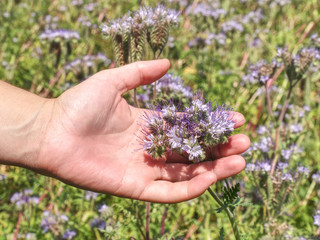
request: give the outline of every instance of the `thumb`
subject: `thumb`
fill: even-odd
[[[141,85],[146,85],[151,83],[157,80],[163,76],[168,70],[170,66],[169,60],[165,59],[160,59],[162,60],[141,61],[133,63],[117,68],[107,70],[100,72],[105,80],[107,75],[108,81],[112,81],[112,83],[116,88],[120,94],[122,94]]]

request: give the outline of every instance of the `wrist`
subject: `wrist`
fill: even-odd
[[[0,81],[0,92],[1,96],[0,113],[1,118],[0,121],[0,163],[2,164],[19,166],[32,169],[36,169],[41,168],[41,163],[38,157],[41,148],[43,136],[44,136],[50,119],[54,99],[46,99],[33,94]]]

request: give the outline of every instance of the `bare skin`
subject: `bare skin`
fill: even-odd
[[[174,155],[169,156],[162,160],[154,160],[140,149],[139,137],[143,138],[141,131],[141,116],[146,110],[129,106],[122,96],[125,92],[141,85],[149,84],[158,79],[166,73],[170,65],[168,59],[135,63],[119,68],[101,71],[83,82],[65,92],[59,97],[55,99],[45,99],[2,82],[0,84],[0,95],[2,99],[0,105],[0,137],[0,163],[10,165],[21,166],[58,179],[70,185],[94,191],[112,194],[118,196],[155,202],[170,203],[185,201],[199,196],[211,185],[217,181],[235,175],[245,168],[245,161],[239,154],[247,150],[251,141],[244,135],[240,134],[232,136],[227,144],[217,146],[213,148],[213,155],[217,160],[195,164],[191,164]],[[235,113],[237,121],[236,127],[240,127],[244,122],[243,115]]]

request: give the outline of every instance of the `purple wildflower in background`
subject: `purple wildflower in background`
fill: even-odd
[[[97,196],[98,198],[99,193],[94,192],[90,191],[86,191],[85,199],[88,200],[96,200]]]
[[[73,6],[80,6],[85,2],[82,0],[72,0],[71,3]]]
[[[75,230],[71,230],[67,229],[65,233],[63,234],[62,238],[63,240],[72,239],[76,236],[76,232]]]
[[[258,0],[258,4],[261,6],[265,5],[269,5],[271,7],[283,6],[291,3],[291,0]]]
[[[0,174],[0,181],[1,181],[7,178],[7,175],[5,174]]]
[[[176,76],[170,73],[167,73],[161,78],[157,82],[157,97],[162,98],[169,99],[178,105],[183,105],[184,101],[188,103],[192,100],[194,94],[190,87],[184,85],[183,80],[178,76]],[[154,84],[147,86],[142,86],[143,92],[137,95],[137,99],[142,103],[148,108],[153,108],[150,105],[150,101],[153,96],[153,88]]]
[[[173,92],[176,94],[182,94],[183,97],[191,98],[193,95],[193,93],[190,87],[184,86],[183,82],[181,78],[177,76],[172,75],[174,74],[167,73],[161,78],[157,81],[157,89],[158,93],[165,92]]]
[[[313,217],[314,221],[314,225],[318,227],[320,227],[320,211],[319,209]]]
[[[311,35],[310,40],[311,40],[313,44],[317,46],[318,45],[320,45],[320,38],[317,33],[315,33]]]
[[[81,71],[79,70],[85,67],[91,67],[97,65],[98,63],[102,63],[105,65],[109,65],[111,62],[111,60],[107,58],[108,57],[104,54],[102,53],[98,53],[95,55],[86,55],[81,58],[78,58],[68,63],[64,66],[65,71],[66,70]]]
[[[188,5],[188,3],[189,5],[188,0],[168,0],[168,2],[172,3],[176,3],[175,2],[179,4],[179,5],[184,7]]]
[[[217,20],[218,19],[223,16],[227,14],[227,13],[224,9],[220,8],[220,5],[217,1],[215,5],[213,2],[209,3],[203,2],[201,2],[195,6],[191,5],[186,9],[186,14],[189,15],[200,15],[206,17],[211,17]]]
[[[221,26],[223,32],[226,33],[234,31],[243,32],[244,28],[243,30],[243,25],[239,22],[235,20],[228,20],[230,21],[223,22]]]
[[[84,4],[84,9],[89,12],[91,12],[95,10],[95,8],[99,7],[98,6],[98,3],[96,2],[94,3],[89,3],[85,5]]]
[[[298,148],[298,146],[294,144],[292,144],[288,147],[290,148],[283,149],[281,150],[281,154],[282,158],[286,160],[287,162],[290,159],[293,154],[297,154],[302,152],[302,149]]]
[[[251,172],[255,171],[256,167],[254,163],[247,163],[246,166],[246,170],[247,172]]]
[[[92,220],[90,224],[90,227],[93,228],[97,228],[101,230],[104,230],[106,227],[106,221],[105,221],[101,219],[96,218]]]
[[[253,143],[252,146],[253,150],[259,150],[264,153],[270,152],[269,151],[269,149],[273,146],[272,139],[269,137],[265,137],[261,138],[259,142]]]
[[[320,183],[320,171],[317,172],[312,175],[313,182],[314,180],[316,183]]]
[[[294,179],[293,178],[291,174],[289,173],[282,173],[281,180],[287,182],[293,182]]]
[[[256,163],[256,166],[257,170],[262,171],[260,172],[268,173],[271,169],[271,165],[269,161],[265,161],[267,162],[262,162]]]
[[[293,153],[292,149],[282,149],[281,151],[281,155],[285,160],[289,160],[291,156]]]
[[[300,124],[299,124],[293,123],[295,124],[291,124],[289,127],[289,130],[294,133],[298,133],[302,132],[303,128]]]
[[[289,164],[285,162],[278,162],[277,166],[277,170],[283,171],[289,168]]]
[[[82,26],[89,27],[93,26],[92,22],[90,20],[87,16],[80,16],[77,20],[77,22],[81,23]]]
[[[25,237],[27,240],[36,240],[37,238],[35,233],[27,233]]]
[[[46,15],[45,18],[46,26],[45,24],[45,28],[46,32],[48,30],[54,31],[53,30],[57,29],[58,25],[59,18],[56,16]]]
[[[310,172],[310,169],[307,168],[302,166],[298,166],[297,168],[297,172],[303,175],[308,176]]]
[[[265,18],[264,13],[263,15],[263,11],[262,9],[258,9],[254,11],[251,11],[246,15],[243,17],[242,21],[245,25],[246,24],[250,22],[257,23]]]
[[[273,60],[269,63],[265,60],[260,60],[255,64],[250,66],[248,74],[244,75],[242,78],[242,85],[251,85],[259,83],[264,86],[270,78],[272,78],[273,75],[278,67],[278,63],[274,60]]]
[[[48,211],[44,211],[42,215],[43,215],[42,219],[41,220],[40,226],[42,229],[44,233],[48,232],[52,229],[56,229],[60,223],[61,225],[69,220],[67,216],[62,214],[63,215],[55,215],[51,213]]]
[[[42,40],[56,41],[63,40],[68,40],[66,41],[75,40],[79,40],[80,38],[80,36],[78,32],[64,29],[59,29],[55,30],[49,29],[41,33],[39,37],[41,41]]]
[[[260,135],[264,135],[262,134],[268,133],[268,130],[266,126],[261,126],[263,125],[259,126],[257,129],[257,133]]]
[[[20,209],[24,206],[30,204],[35,205],[39,203],[39,197],[37,196],[31,196],[32,194],[32,190],[30,189],[26,189],[22,192],[19,192],[15,193],[11,196],[10,201],[11,203],[15,203],[15,204],[19,210]]]
[[[113,208],[109,206],[108,206],[105,204],[104,204],[100,206],[98,210],[98,213],[99,211],[101,217],[104,219],[106,219],[112,216],[113,214]]]

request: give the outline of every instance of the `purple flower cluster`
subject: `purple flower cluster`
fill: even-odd
[[[319,209],[313,217],[314,219],[314,225],[318,227],[320,227],[320,211]]]
[[[87,12],[92,12],[98,7],[98,3],[96,2],[92,2],[94,3],[88,3],[84,5],[84,10],[89,11]]]
[[[199,96],[192,101],[190,107],[187,107],[180,112],[172,102],[165,103],[161,106],[157,107],[155,111],[150,115],[146,114],[144,117],[146,122],[146,128],[143,132],[145,136],[142,143],[144,150],[148,152],[152,157],[157,159],[161,157],[164,157],[166,152],[171,151],[181,154],[187,154],[189,160],[195,163],[202,161],[206,159],[206,149],[219,143],[224,143],[228,141],[228,138],[234,130],[234,122],[232,118],[232,114],[228,108],[224,106],[217,106],[213,111],[211,104],[206,102]]]
[[[81,6],[82,5],[84,1],[82,0],[72,0],[71,3],[73,6]]]
[[[189,41],[188,44],[189,47],[202,47],[206,45],[206,46],[210,45],[214,42],[215,42],[221,45],[225,45],[226,44],[227,36],[222,32],[216,34],[214,33],[209,33],[206,38],[201,37],[197,37]]]
[[[242,23],[239,22],[235,20],[230,20],[225,22],[224,21],[221,25],[221,28],[224,33],[232,32],[236,31],[241,32],[243,32],[244,29]]]
[[[75,40],[79,40],[80,38],[80,36],[78,32],[64,29],[59,29],[55,30],[49,29],[41,33],[39,37],[41,41],[42,40],[55,41],[67,40],[65,41]]]
[[[99,53],[95,55],[88,55],[81,57],[83,58],[78,58],[66,64],[64,68],[66,70],[72,70],[76,72],[80,71],[82,68],[87,67],[91,67],[96,65],[101,62],[105,65],[109,65],[111,62],[111,60],[107,58],[107,56],[102,53]]]
[[[101,218],[106,220],[106,219],[110,218],[113,214],[113,208],[109,206],[108,206],[105,204],[104,204],[100,206],[98,210],[98,211],[100,214]]]
[[[314,180],[316,183],[320,183],[320,171],[317,172],[312,175],[313,182]]]
[[[183,82],[181,78],[177,76],[172,75],[174,74],[167,73],[161,78],[157,81],[158,87],[157,85],[157,90],[159,94],[162,93],[167,93],[172,92],[176,94],[180,94],[185,98],[191,98],[193,97],[193,93],[190,87],[184,86]]]
[[[281,128],[284,136],[292,137],[297,135],[301,133],[303,131],[305,123],[305,116],[310,112],[310,108],[307,106],[300,107],[295,105],[289,104],[287,108],[286,113],[284,116],[284,121],[286,122],[281,125]],[[274,116],[279,117],[281,111],[283,106],[282,105],[278,105],[276,109],[277,110],[273,112]],[[298,153],[302,152],[298,149],[297,150],[297,154]]]
[[[290,159],[293,154],[297,154],[302,153],[302,149],[297,147],[295,144],[291,144],[288,148],[284,149],[281,150],[281,155],[284,160],[287,161]]]
[[[310,67],[314,65],[320,58],[319,48],[318,50],[316,47],[302,48],[295,54],[293,54],[289,52],[287,47],[283,48],[277,48],[277,53],[276,57],[278,62],[286,67],[286,71],[289,81],[300,80],[304,74],[304,73],[308,71]]]
[[[312,34],[310,38],[312,45],[313,45],[317,48],[319,48],[320,46],[320,38],[317,33],[313,33],[315,34]]]
[[[251,11],[242,18],[242,22],[245,24],[252,22],[254,23],[258,23],[265,18],[264,13],[263,15],[263,10],[259,8],[260,9],[254,10],[256,11]]]
[[[68,221],[70,219],[65,215],[55,215],[49,212],[50,211],[45,211],[44,210],[43,215],[40,225],[44,233],[51,231],[56,231],[59,227],[59,225],[64,223]]]
[[[1,181],[7,178],[7,175],[5,174],[0,174],[0,181]]]
[[[262,60],[253,65],[252,64],[249,68],[249,74],[243,76],[242,79],[242,84],[244,85],[248,84],[251,85],[259,83],[262,85],[266,84],[268,80],[272,77],[275,71],[278,66],[276,61],[274,59],[269,65],[266,60]]]
[[[37,196],[32,196],[32,190],[30,189],[26,189],[22,192],[18,192],[13,194],[10,199],[10,202],[15,204],[16,205],[18,209],[20,209],[24,206],[29,204],[34,205],[35,205],[39,203],[39,197]]]
[[[268,153],[273,147],[273,143],[271,138],[268,136],[261,136],[263,137],[259,138],[259,141],[252,143],[250,147],[245,153],[251,156],[254,152]]]
[[[223,16],[225,16],[227,13],[224,9],[220,8],[220,4],[218,3],[212,3],[214,2],[209,3],[203,2],[201,2],[195,6],[191,5],[186,9],[186,14],[189,15],[200,15],[206,17],[210,17],[216,19],[216,20]]]
[[[93,228],[97,228],[101,230],[104,230],[106,227],[106,221],[103,220],[98,218],[96,218],[92,220],[90,224],[90,227]]]
[[[17,235],[17,239],[30,240],[37,240],[37,237],[35,233],[28,233],[24,234],[18,233]]]
[[[258,4],[261,6],[263,5],[267,5],[271,7],[282,6],[286,5],[291,3],[291,0],[258,0]]]
[[[76,236],[76,232],[75,230],[71,230],[67,229],[65,233],[63,234],[62,238],[63,240],[72,239]]]
[[[80,16],[77,20],[77,22],[81,23],[81,25],[86,27],[97,26],[93,24],[92,23],[88,17],[86,16]]]
[[[190,103],[194,95],[192,89],[189,87],[184,85],[183,80],[178,76],[176,76],[170,73],[168,73],[158,80],[157,81],[157,96],[168,99],[174,99],[174,102],[177,102],[182,103],[182,101]],[[143,93],[139,94],[136,98],[141,101],[146,107],[150,107],[148,104],[152,98],[153,92],[153,87],[152,89],[153,84],[148,86],[143,86]]]
[[[293,182],[297,180],[299,176],[308,176],[310,172],[311,171],[307,168],[302,166],[297,166],[296,170],[292,170],[287,162],[278,162],[275,169],[275,173],[273,177],[274,183],[281,184],[282,181],[287,182]],[[271,169],[271,160],[267,160],[263,162],[247,163],[246,168],[246,172],[250,173],[261,174],[262,174],[262,176],[269,173]]]
[[[50,30],[48,29],[54,30],[52,29],[57,29],[58,25],[59,18],[56,16],[46,15],[45,18],[46,25],[45,26],[45,30]]]
[[[246,171],[251,172],[255,171],[256,172],[268,173],[271,169],[271,166],[270,161],[266,161],[264,162],[248,163],[246,166]]]
[[[98,198],[99,193],[94,192],[90,191],[86,191],[85,199],[89,201],[92,200],[96,200],[97,196]]]

